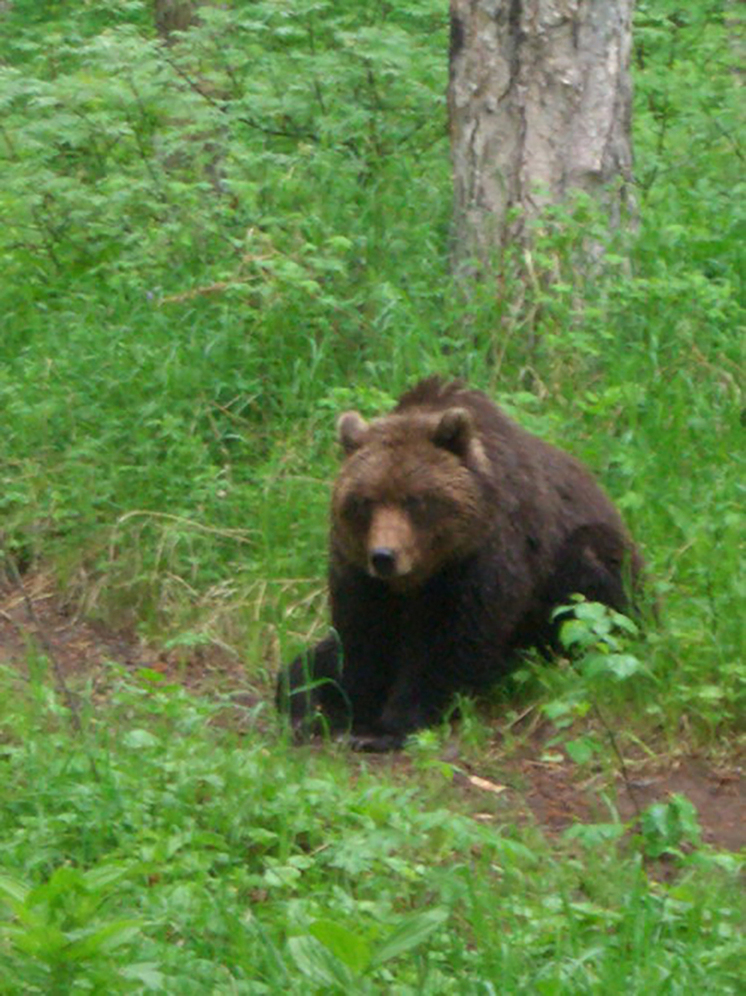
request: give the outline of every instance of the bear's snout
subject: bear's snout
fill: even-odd
[[[371,576],[383,580],[389,580],[406,577],[412,571],[414,564],[414,543],[415,539],[411,522],[405,512],[399,508],[385,505],[374,510],[367,541],[367,552],[368,570]]]
[[[373,575],[383,579],[390,578],[396,574],[397,560],[396,551],[388,547],[377,547],[372,550],[370,554],[370,567]]]

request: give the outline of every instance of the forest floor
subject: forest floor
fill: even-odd
[[[505,752],[497,741],[484,752],[484,765],[459,756],[458,746],[447,746],[444,760],[454,765],[455,774],[450,786],[460,807],[467,807],[479,820],[502,822],[512,820],[535,823],[551,838],[577,823],[610,822],[609,798],[621,820],[627,823],[652,802],[664,802],[675,792],[686,796],[697,809],[704,842],[718,849],[736,851],[746,848],[746,783],[742,758],[726,747],[717,758],[682,748],[681,752],[625,757],[624,769],[591,771],[572,762],[561,749],[546,747],[553,730],[548,723],[536,722],[519,749]],[[143,668],[162,674],[167,681],[180,683],[196,696],[227,695],[236,705],[235,716],[221,714],[240,731],[241,717],[262,698],[248,687],[241,662],[215,647],[180,648],[173,652],[149,645],[130,632],[115,632],[74,617],[46,574],[39,573],[25,577],[23,591],[14,583],[0,584],[0,666],[13,667],[23,673],[35,655],[47,658],[54,678],[73,689],[84,679],[95,702],[104,708],[113,677],[112,662],[134,673]],[[406,753],[385,756],[365,755],[365,763],[406,773],[412,762]],[[489,812],[480,813],[480,800],[490,799]]]

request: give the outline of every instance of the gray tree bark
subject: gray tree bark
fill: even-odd
[[[450,79],[448,97],[455,198],[454,261],[458,273],[476,260],[479,268],[493,260],[509,242],[527,240],[526,224],[546,206],[565,202],[575,190],[589,193],[608,209],[611,224],[617,225],[630,196],[631,164],[631,85],[629,72],[633,0],[450,0],[451,18]]]

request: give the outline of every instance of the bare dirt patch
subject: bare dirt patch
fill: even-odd
[[[624,822],[633,823],[642,811],[655,802],[666,802],[675,794],[685,795],[696,807],[703,833],[703,842],[717,848],[738,851],[746,846],[746,785],[741,767],[732,761],[725,767],[719,767],[697,755],[687,754],[666,759],[665,763],[650,761],[633,764],[624,776],[619,770],[612,777],[607,773],[587,774],[567,759],[549,763],[523,759],[511,769],[523,786],[524,801],[536,821],[552,833],[560,833],[576,823],[609,822],[617,815]]]
[[[699,755],[685,754],[661,761],[632,759],[626,773],[587,772],[558,751],[554,760],[542,760],[544,736],[536,735],[524,755],[505,759],[498,750],[487,770],[477,770],[456,755],[451,758],[457,769],[454,790],[466,795],[469,808],[484,821],[518,819],[534,822],[550,835],[559,834],[576,823],[610,822],[612,805],[623,821],[634,821],[638,813],[653,802],[665,802],[676,792],[686,796],[696,807],[705,842],[717,848],[735,851],[746,848],[746,785],[740,760],[731,756],[721,765]],[[260,700],[248,687],[242,662],[228,652],[212,646],[169,651],[150,645],[131,632],[115,632],[74,616],[48,575],[40,573],[24,578],[22,591],[14,582],[0,583],[0,664],[26,672],[33,655],[44,655],[67,682],[85,679],[103,699],[111,680],[110,661],[134,672],[145,667],[202,695],[230,692],[237,705],[235,722],[239,724],[246,709]],[[367,764],[409,768],[409,758],[401,755],[366,759]],[[232,722],[229,714],[220,722]]]
[[[57,591],[52,578],[42,572],[23,578],[22,587],[10,580],[0,584],[0,665],[14,666],[23,672],[35,655],[45,657],[54,670],[70,681],[82,677],[104,687],[110,679],[110,662],[132,671],[144,668],[157,672],[199,693],[241,687],[245,682],[243,667],[237,657],[215,646],[203,646],[170,650],[152,645],[131,631],[110,629],[78,617]]]

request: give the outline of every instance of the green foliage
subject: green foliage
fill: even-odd
[[[134,677],[115,670],[110,704],[103,708],[82,696],[83,736],[71,739],[62,709],[51,695],[41,702],[15,680],[0,698],[3,776],[0,792],[0,971],[4,993],[129,992],[319,992],[484,993],[499,985],[505,991],[646,993],[707,990],[735,994],[741,981],[737,930],[743,911],[738,862],[690,862],[676,883],[662,884],[645,874],[637,851],[667,853],[684,843],[697,854],[691,810],[682,798],[672,799],[667,817],[651,812],[642,844],[621,849],[618,835],[597,833],[584,859],[541,841],[534,831],[491,825],[445,808],[418,778],[408,781],[379,765],[350,767],[343,755],[291,749],[253,727],[240,738],[217,720],[231,701],[204,702],[146,673]]]
[[[287,945],[292,958],[301,972],[313,984],[323,986],[325,992],[349,992],[352,986],[355,992],[377,992],[376,988],[367,986],[362,980],[364,974],[418,947],[445,922],[448,915],[446,910],[436,908],[408,916],[406,920],[374,947],[361,935],[334,921],[318,920],[309,925],[310,934],[291,938]]]
[[[654,858],[669,854],[681,854],[680,848],[683,843],[696,846],[701,844],[701,831],[695,806],[684,796],[675,792],[667,803],[657,803],[648,807],[641,817],[641,831],[645,852]]]
[[[5,15],[26,27],[24,43],[10,41],[2,81],[5,174],[0,214],[8,223],[0,249],[5,266],[41,287],[61,275],[100,276],[119,291],[160,297],[168,287],[184,291],[224,283],[248,321],[291,288],[300,300],[345,308],[334,292],[353,250],[359,253],[382,220],[364,214],[365,228],[353,223],[339,229],[329,213],[330,186],[343,188],[348,211],[361,205],[359,192],[396,173],[400,183],[408,172],[407,157],[423,154],[445,133],[440,88],[445,70],[431,35],[442,35],[444,20],[433,3],[410,4],[405,12],[354,5],[340,11],[334,4],[315,1],[288,8],[271,3],[240,4],[235,9],[206,5],[200,24],[169,49],[145,30],[136,4],[121,8],[122,22],[100,23],[106,5],[93,4],[30,31],[23,9]]]
[[[82,871],[66,866],[58,867],[46,882],[33,888],[11,878],[0,877],[0,901],[9,907],[14,917],[12,921],[0,922],[0,936],[10,943],[13,954],[9,963],[10,979],[20,990],[60,994],[69,992],[77,984],[83,989],[103,988],[112,992],[134,991],[134,982],[159,981],[161,976],[151,965],[130,963],[117,965],[116,960],[125,961],[118,949],[129,945],[138,932],[139,922],[133,919],[100,921],[99,909],[114,885],[127,876],[129,870],[112,864]]]
[[[558,607],[554,612],[554,616],[562,619],[559,637],[572,662],[569,681],[560,680],[562,695],[544,705],[544,711],[560,727],[569,726],[575,718],[586,715],[594,702],[601,697],[608,702],[615,690],[632,678],[637,685],[654,677],[629,642],[638,635],[638,627],[632,620],[600,603],[588,602],[579,595],[571,605]]]

